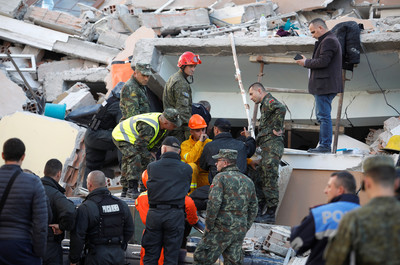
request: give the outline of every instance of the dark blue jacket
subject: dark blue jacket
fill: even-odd
[[[300,225],[292,228],[290,240],[292,248],[299,254],[302,254],[311,248],[311,252],[306,264],[316,264],[321,265],[325,264],[325,260],[323,258],[323,253],[328,242],[328,239],[335,235],[340,221],[344,214],[349,211],[359,207],[359,199],[356,195],[350,194],[343,194],[333,199],[330,203],[320,206],[318,206],[310,210],[310,214],[304,219]]]
[[[230,132],[223,132],[214,137],[213,141],[210,142],[205,145],[201,156],[199,162],[200,167],[204,170],[209,171],[209,183],[211,184],[214,177],[218,172],[216,166],[215,167],[216,160],[212,158],[212,156],[218,154],[220,149],[232,149],[238,151],[237,166],[242,173],[245,174],[247,173],[247,158],[249,158],[254,154],[256,147],[256,143],[254,138],[248,136],[244,142],[233,138]]]
[[[2,196],[9,181],[16,169],[20,172],[12,186],[0,217],[0,240],[27,240],[32,242],[33,250],[34,254],[39,257],[43,257],[46,249],[48,217],[47,200],[44,189],[39,177],[32,174],[22,172],[21,167],[17,165],[3,165],[0,169],[0,197]]]

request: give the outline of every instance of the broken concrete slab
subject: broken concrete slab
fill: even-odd
[[[114,57],[118,54],[119,50],[116,48],[109,47],[104,45],[97,44],[79,39],[80,38],[71,37],[66,41],[55,41],[52,51],[60,53],[65,54],[70,56],[88,60],[104,64],[109,64]]]
[[[88,22],[85,20],[63,12],[55,11],[33,6],[31,6],[25,15],[25,19],[33,22],[34,24],[58,31],[74,35],[74,34],[79,35],[83,34],[89,27]]]
[[[255,4],[247,5],[244,6],[244,12],[241,19],[242,23],[255,19],[257,22],[263,14],[266,18],[267,17],[275,15],[273,4],[272,2],[268,2],[266,3],[259,3]]]
[[[217,9],[213,10],[210,14],[213,20],[216,19],[224,22],[228,24],[238,24],[242,23],[242,16],[245,10],[244,5],[239,5],[241,6],[224,7],[226,8]]]
[[[40,49],[27,45],[25,45],[25,46],[21,53],[24,54],[33,54],[35,57],[36,62],[40,62],[42,59],[45,53],[46,52],[42,49]]]
[[[87,85],[80,82],[77,82],[76,84],[71,87],[68,91],[65,92],[69,95],[66,95],[62,100],[58,102],[54,102],[54,103],[59,104],[66,104],[66,108],[68,111],[72,111],[78,108],[88,106],[95,105],[96,103],[91,93],[90,94],[90,89]]]
[[[152,28],[157,31],[159,31],[161,35],[175,34],[179,33],[183,29],[199,29],[211,26],[208,12],[204,7],[199,9],[191,10],[179,12],[167,13],[153,14],[155,13],[144,13],[139,15],[139,20],[141,21],[141,25]]]
[[[70,60],[66,60],[56,61],[40,64],[37,71],[38,75],[38,81],[43,82],[46,76],[51,74],[58,73],[69,70],[84,68],[85,67],[85,63],[86,61],[82,59],[68,59]],[[94,67],[98,67],[98,64],[97,66],[95,65]]]
[[[104,83],[104,77],[108,74],[108,70],[102,66],[97,68],[91,68],[85,69],[81,68],[50,74],[44,76],[43,86],[43,90],[45,91],[47,101],[51,101],[55,100],[58,96],[70,88],[67,85],[72,82],[93,83]]]
[[[128,37],[129,36],[125,34],[121,34],[117,32],[107,30],[103,30],[99,29],[98,32],[99,32],[99,36],[97,42],[99,44],[100,44],[111,47],[121,49],[123,48]]]
[[[48,29],[38,26],[22,21],[3,16],[0,16],[0,38],[7,41],[20,43],[24,44],[41,49],[52,51],[54,45],[56,41],[65,42],[68,40],[69,35],[67,34]]]
[[[73,123],[40,115],[34,114],[27,112],[17,112],[11,115],[3,117],[0,121],[0,143],[3,144],[7,139],[16,137],[22,140],[26,147],[25,157],[22,168],[31,170],[40,177],[44,175],[43,171],[45,163],[50,159],[55,158],[61,161],[64,164],[63,175],[75,159],[75,153],[79,148],[79,144],[84,135],[86,129],[78,126]],[[1,159],[0,166],[4,163]]]
[[[1,8],[0,11],[0,15],[8,16],[9,17],[13,18],[22,19],[27,9],[27,4],[26,6],[25,1],[19,0],[1,0],[0,3]]]
[[[21,87],[20,87],[15,83],[10,80],[1,70],[0,72],[0,81],[2,85],[0,87],[0,94],[4,96],[0,96],[0,119],[5,116],[13,113],[17,111],[23,111],[23,105],[29,100],[26,96]]]
[[[326,8],[328,4],[332,2],[334,0],[312,0],[302,1],[282,0],[271,0],[278,5],[278,9],[275,11],[282,14],[285,13],[301,11],[313,11],[311,10]]]

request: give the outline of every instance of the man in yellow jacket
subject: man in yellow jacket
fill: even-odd
[[[193,172],[192,177],[191,188],[191,192],[197,188],[202,186],[209,185],[208,180],[208,172],[203,170],[198,166],[198,162],[203,150],[205,144],[211,141],[206,133],[207,125],[203,117],[195,113],[190,119],[188,125],[190,129],[190,133],[191,135],[188,140],[182,142],[181,147],[181,157],[182,161],[189,164],[192,168]]]
[[[135,198],[139,195],[138,186],[138,182],[141,175],[149,163],[153,161],[156,153],[163,139],[165,138],[167,130],[171,130],[181,126],[181,121],[177,110],[170,108],[166,108],[163,113],[156,112],[137,115],[120,122],[114,129],[112,133],[113,141],[127,161],[128,166],[125,173],[122,169],[121,176],[121,184],[123,188],[121,195],[121,197],[127,197]]]

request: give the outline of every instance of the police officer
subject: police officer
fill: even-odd
[[[110,191],[106,188],[105,177],[104,173],[100,171],[94,171],[88,174],[87,182],[87,186],[90,193],[82,204],[77,208],[76,224],[75,228],[71,231],[70,252],[69,256],[71,264],[75,264],[80,261],[82,250],[87,251],[84,264],[116,264],[121,265],[125,263],[125,252],[128,242],[131,238],[134,232],[133,220],[127,204],[121,200],[111,195]]]
[[[193,76],[196,66],[201,63],[199,56],[191,52],[185,52],[180,56],[177,66],[181,69],[171,76],[166,83],[163,94],[163,104],[164,108],[175,108],[180,114],[182,121],[182,127],[178,128],[168,134],[176,137],[182,142],[190,137],[188,125],[189,120],[192,115],[192,91],[190,85],[193,81]]]
[[[278,182],[280,161],[284,150],[284,120],[286,112],[286,107],[270,94],[266,90],[262,84],[257,82],[250,85],[249,90],[250,99],[256,103],[260,103],[260,110],[261,114],[259,128],[259,132],[256,140],[258,145],[261,149],[261,164],[257,169],[257,182],[261,182],[261,190],[257,190],[257,195],[260,206],[260,214],[255,221],[258,222],[275,224],[275,214],[279,201],[279,191]]]
[[[145,250],[144,265],[151,264],[157,264],[162,248],[164,248],[164,264],[177,264],[179,256],[179,251],[182,241],[184,233],[184,229],[185,213],[184,209],[185,205],[185,198],[190,188],[192,170],[190,166],[180,160],[180,143],[178,139],[169,135],[162,143],[161,151],[162,155],[160,160],[150,163],[147,168],[148,174],[148,179],[147,183],[148,191],[149,210],[147,215],[146,228],[142,238],[142,246]]]
[[[92,171],[102,169],[108,152],[118,151],[117,153],[119,160],[121,155],[112,140],[112,135],[111,137],[112,130],[119,122],[121,118],[121,111],[119,106],[120,102],[120,90],[123,83],[120,81],[112,91],[110,96],[93,117],[85,134],[85,151],[86,167],[82,186],[86,189],[86,179],[88,174]]]
[[[209,200],[207,206],[205,225],[206,225],[204,236],[196,248],[194,255],[194,264],[214,264],[222,252],[225,264],[243,264],[242,242],[247,232],[250,228],[257,214],[258,205],[255,188],[252,180],[245,175],[241,173],[236,165],[236,160],[238,156],[237,150],[227,149],[220,149],[218,154],[212,157],[217,160],[216,165],[219,173],[214,178],[210,187]]]
[[[132,117],[119,123],[114,129],[112,133],[113,141],[126,159],[128,164],[126,173],[122,172],[121,180],[121,184],[123,188],[121,197],[127,196],[136,199],[139,194],[138,187],[139,179],[142,173],[150,162],[154,160],[155,154],[158,150],[159,144],[166,135],[167,130],[172,130],[182,124],[176,109],[165,109],[163,113],[148,113]]]
[[[41,180],[48,198],[53,215],[49,225],[47,240],[47,245],[46,254],[43,260],[43,264],[63,264],[63,253],[61,243],[64,238],[64,231],[70,231],[74,226],[74,222],[75,206],[72,201],[68,200],[64,194],[66,190],[58,184],[61,177],[62,167],[62,163],[57,159],[51,159],[47,161],[44,170],[44,176]]]

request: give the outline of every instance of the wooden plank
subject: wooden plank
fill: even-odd
[[[293,54],[293,57],[279,57],[269,56],[255,55],[251,55],[249,59],[250,62],[259,63],[264,62],[262,63],[269,64],[273,63],[286,64],[296,64],[296,62],[293,58],[294,56]]]
[[[320,128],[320,126],[318,125],[300,124],[288,122],[285,122],[285,130],[295,130],[304,131],[315,132],[319,132]],[[339,127],[339,132],[340,134],[344,134],[344,127],[342,126]]]

